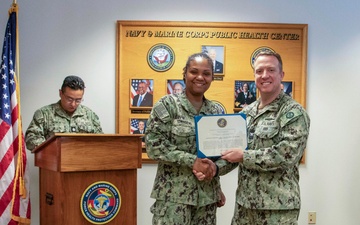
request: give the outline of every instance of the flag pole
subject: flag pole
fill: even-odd
[[[23,166],[23,147],[22,143],[23,138],[22,125],[21,108],[20,93],[20,69],[19,64],[20,66],[19,57],[19,36],[18,15],[18,5],[16,4],[16,0],[12,1],[14,2],[12,6],[12,12],[16,12],[16,62],[14,79],[15,79],[16,88],[17,92],[16,93],[18,101],[18,113],[19,117],[18,124],[18,140],[19,146],[18,157],[18,161],[16,173],[17,179],[19,179],[19,194],[22,198],[26,198],[26,193],[27,193],[23,177],[24,173]]]
[[[17,164],[15,174],[14,187],[13,192],[12,211],[14,206],[14,202],[17,188],[17,184],[19,185],[18,189],[20,197],[24,199],[28,197],[25,183],[24,178],[24,165],[23,138],[22,123],[20,97],[20,71],[19,64],[20,66],[19,59],[19,45],[18,12],[18,8],[17,1],[13,0],[13,4],[9,10],[9,15],[15,12],[16,14],[16,53],[15,72],[14,76],[16,87],[16,94],[18,102],[17,112],[18,116],[18,153]],[[12,219],[16,221],[20,224],[30,224],[30,219],[19,216],[12,215]]]
[[[16,60],[15,73],[14,77],[16,86],[16,93],[18,101],[18,117],[19,115],[18,122],[18,146],[19,146],[16,173],[16,180],[19,179],[19,194],[22,198],[26,198],[27,191],[25,186],[23,177],[24,173],[23,162],[23,148],[22,141],[23,139],[21,111],[20,96],[20,82],[19,69],[20,71],[19,64],[20,66],[19,59],[19,39],[18,18],[18,5],[16,4],[16,0],[14,0],[12,6],[9,11],[9,15],[10,14],[14,12],[16,13]],[[14,193],[15,195],[16,185],[15,183],[14,189]]]

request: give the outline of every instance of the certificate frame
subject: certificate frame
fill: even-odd
[[[217,158],[221,157],[221,152],[225,150],[237,148],[245,150],[247,149],[247,134],[246,115],[243,113],[238,113],[234,114],[228,114],[206,115],[198,115],[194,117],[195,122],[196,140],[197,153],[197,157],[202,158]]]

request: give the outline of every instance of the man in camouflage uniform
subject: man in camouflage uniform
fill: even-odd
[[[55,133],[103,133],[98,116],[89,108],[79,104],[82,102],[84,93],[85,85],[82,79],[76,76],[69,76],[64,79],[61,89],[59,90],[60,100],[56,103],[40,108],[35,112],[32,120],[26,132],[25,137],[26,145],[29,150],[33,150],[37,146],[45,141]]]
[[[156,200],[151,209],[153,216],[153,225],[212,225],[216,224],[216,211],[217,205],[222,206],[225,200],[220,188],[219,176],[215,176],[211,181],[202,182],[197,180],[192,171],[195,169],[201,172],[199,165],[201,161],[197,156],[194,116],[199,115],[221,114],[222,110],[217,104],[205,98],[204,93],[210,87],[213,77],[212,60],[204,53],[199,53],[190,56],[183,72],[186,88],[182,93],[173,95],[173,94],[162,97],[154,106],[147,123],[147,127],[145,135],[146,147],[149,158],[158,161],[158,168],[151,196]],[[208,175],[212,178],[215,174],[216,169],[211,170]]]
[[[248,150],[229,150],[224,152],[222,158],[232,162],[239,162],[238,187],[236,193],[236,202],[232,225],[281,225],[296,225],[300,209],[299,166],[306,144],[309,132],[310,120],[304,108],[289,96],[283,93],[280,85],[284,75],[280,54],[269,52],[263,52],[258,55],[254,64],[255,82],[261,96],[257,101],[244,108],[243,112],[247,115],[248,139]]]

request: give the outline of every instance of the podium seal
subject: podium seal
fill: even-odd
[[[119,191],[114,185],[109,182],[104,181],[100,181],[92,184],[88,186],[88,187],[84,192],[82,196],[80,201],[80,205],[81,211],[86,220],[94,224],[105,224],[114,219],[118,213],[120,209],[121,205],[121,196]]]

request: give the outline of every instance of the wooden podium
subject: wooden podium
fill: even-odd
[[[121,225],[136,225],[137,211],[137,169],[141,167],[141,141],[140,137],[132,135],[82,134],[72,134],[56,133],[55,135],[32,151],[35,155],[35,165],[40,168],[40,174],[39,178],[40,186],[40,225],[81,225],[98,224]],[[87,190],[94,189],[91,185],[98,182],[112,183],[119,192],[120,202],[118,205],[119,211],[109,221],[101,222],[93,221],[85,216],[82,204],[86,207],[86,204],[81,203]],[[114,203],[114,197],[111,202]]]

